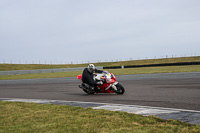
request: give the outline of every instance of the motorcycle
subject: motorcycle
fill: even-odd
[[[115,75],[113,73],[109,73],[109,72],[105,74],[94,74],[94,80],[98,81],[102,81],[103,83],[102,85],[98,85],[94,90],[89,89],[89,85],[85,83],[83,83],[80,85],[79,86],[84,92],[88,94],[103,93],[109,93],[124,94],[125,90],[123,86],[118,82],[117,81]],[[81,75],[77,75],[77,77],[82,83],[82,73]]]

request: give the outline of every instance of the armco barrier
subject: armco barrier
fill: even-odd
[[[181,62],[179,63],[168,63],[158,64],[154,64],[140,65],[135,65],[123,66],[119,66],[107,67],[103,67],[103,69],[116,69],[127,68],[131,68],[146,67],[150,67],[165,66],[175,66],[190,65],[200,65],[200,62]]]

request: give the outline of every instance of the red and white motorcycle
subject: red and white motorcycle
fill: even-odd
[[[79,86],[82,90],[88,94],[103,93],[109,93],[124,94],[125,90],[123,86],[118,82],[117,81],[115,75],[111,73],[106,73],[108,74],[95,74],[94,76],[94,80],[98,81],[102,81],[103,83],[103,84],[96,87],[98,88],[93,90],[87,89],[87,84],[83,83],[80,85]],[[82,83],[82,73],[81,75],[77,75],[77,77]]]

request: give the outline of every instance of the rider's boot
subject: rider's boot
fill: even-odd
[[[94,87],[89,85],[85,83],[81,83],[83,84],[79,85],[80,88],[85,89],[90,91],[94,91],[95,90]]]

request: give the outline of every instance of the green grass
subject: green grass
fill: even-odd
[[[67,65],[53,65],[37,64],[0,64],[0,71],[4,71],[19,70],[28,70],[43,69],[49,69],[64,68],[70,68],[81,67],[85,67],[88,65],[84,64],[73,64],[69,65],[71,64]]]
[[[138,74],[142,74],[159,73],[166,73],[183,72],[200,72],[200,65],[191,65],[187,66],[174,66],[156,67],[152,67],[136,68],[118,69],[108,69],[108,71],[113,73],[116,75],[121,75]],[[28,79],[45,78],[51,78],[68,77],[75,77],[80,74],[82,74],[82,71],[71,71],[69,72],[63,72],[45,73],[30,74],[12,75],[0,75],[0,80],[4,80],[21,79]]]
[[[138,74],[161,73],[180,72],[200,72],[200,65],[191,65],[187,66],[173,66],[153,67],[134,68],[122,69],[108,69],[108,71],[113,73],[116,75]],[[152,64],[167,63],[186,62],[195,62],[200,61],[200,56],[196,56],[198,57],[191,57],[175,58],[159,59],[145,60],[129,61],[117,62],[99,63],[94,64],[97,66],[116,66],[137,65]],[[45,69],[64,68],[83,67],[87,67],[87,64],[80,64],[60,65],[52,65],[32,64],[0,64],[0,71],[17,70],[24,70],[41,69]],[[70,72],[64,72],[44,73],[31,74],[11,75],[0,75],[0,80],[25,79],[46,78],[70,77],[74,77],[79,74],[83,74],[82,73],[81,71],[72,71]]]
[[[172,58],[156,59],[150,59],[142,60],[126,61],[117,62],[103,63],[99,63],[96,65],[103,66],[121,66],[136,65],[140,65],[155,64],[170,63],[188,62],[200,62],[200,56],[195,56],[197,57],[186,57],[176,58]]]
[[[6,102],[0,101],[0,132],[5,133],[31,132],[44,133],[46,132],[51,133],[64,133],[62,132],[70,133],[74,132],[81,133],[89,132],[90,133],[129,133],[127,132],[136,133],[200,133],[200,125],[193,125],[174,120],[163,120],[159,118],[151,116],[145,117],[140,115],[130,114],[123,112],[118,112],[103,110],[96,110],[89,108],[74,107],[68,106],[48,104],[20,103],[22,102]]]
[[[111,66],[118,66],[135,65],[139,65],[152,64],[169,63],[187,62],[196,62],[200,61],[200,56],[195,56],[197,57],[189,57],[175,58],[157,59],[140,60],[126,61],[115,62],[97,63],[93,63],[97,66],[102,66],[106,67]],[[83,67],[87,67],[88,64],[75,64],[57,65],[53,65],[35,64],[0,64],[0,71],[20,70],[25,70],[42,69],[47,69],[62,68],[66,68]]]
[[[31,79],[46,78],[53,78],[68,77],[75,77],[80,74],[82,74],[82,71],[71,71],[67,72],[60,72],[46,73],[42,73],[28,74],[12,75],[0,75],[0,80],[6,80],[21,79]]]

